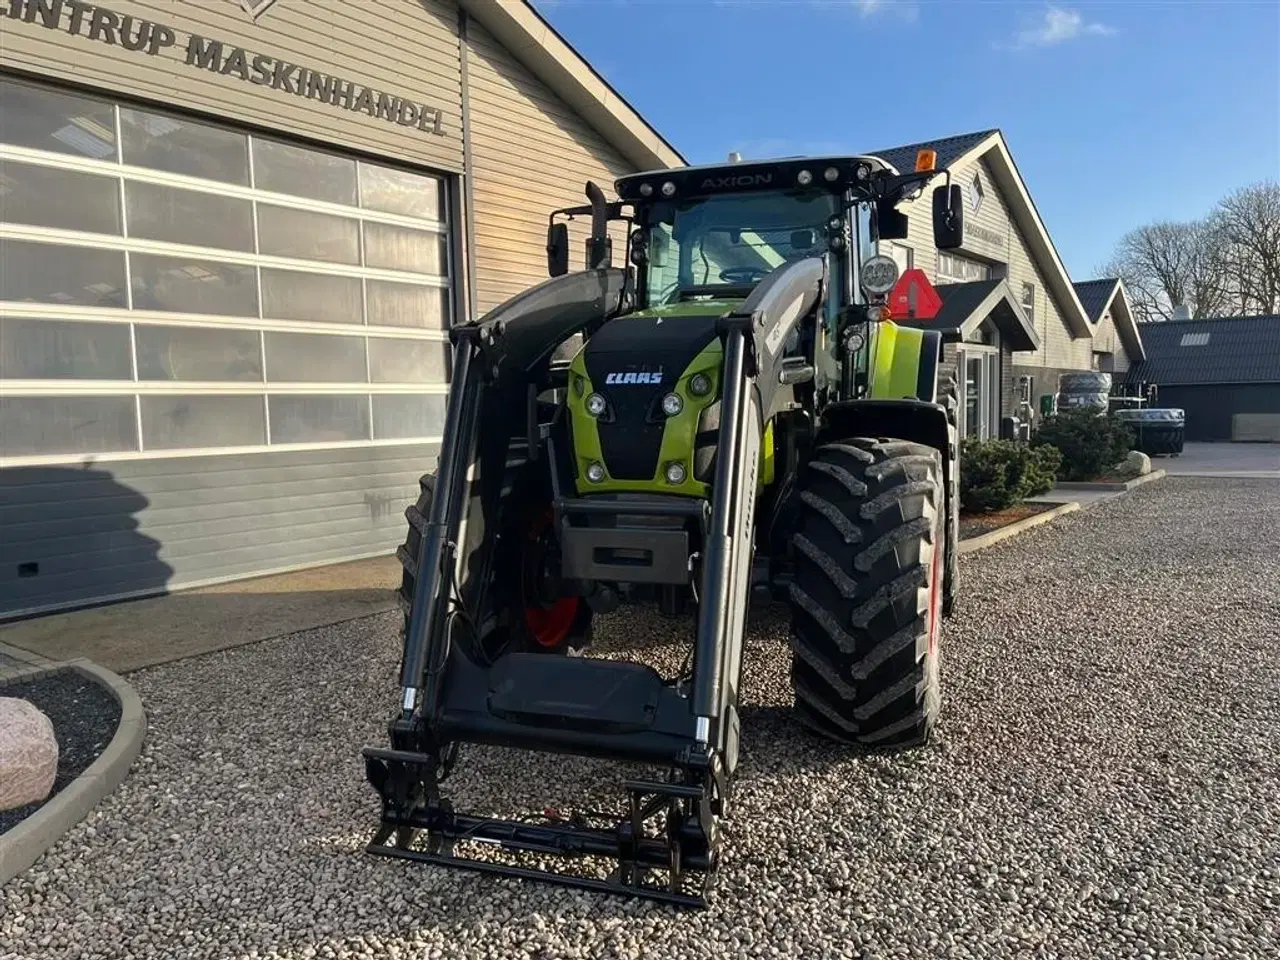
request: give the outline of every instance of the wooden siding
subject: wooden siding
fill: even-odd
[[[547,280],[545,247],[548,216],[556,208],[585,204],[585,183],[591,178],[611,197],[616,177],[636,170],[586,122],[519,63],[482,27],[472,19],[468,24],[468,86],[475,214],[474,230],[478,310],[482,313],[535,284]],[[581,269],[589,220],[580,218],[571,225],[571,269]],[[622,265],[624,234],[620,229],[614,233],[614,264]]]
[[[112,0],[109,10],[170,28],[176,36],[173,44],[150,55],[145,50],[131,51],[91,34],[88,14],[76,34],[69,32],[71,8],[59,0],[17,0],[0,0],[0,66],[99,88],[109,93],[185,108],[395,160],[455,171],[462,168],[460,56],[455,6],[435,0],[277,0],[255,21],[233,0]],[[250,70],[256,54],[295,64],[442,111],[442,136],[299,95],[185,63],[189,34],[246,49]],[[45,28],[40,13],[58,10],[61,29]],[[33,22],[4,15],[14,9],[26,9]]]
[[[162,593],[179,587],[364,556],[391,554],[404,537],[404,510],[417,496],[419,476],[434,467],[436,448],[433,444],[112,462],[89,465],[11,467],[0,471],[0,619],[112,598]]]
[[[1020,366],[1043,366],[1088,370],[1091,365],[1092,345],[1089,339],[1073,340],[1063,318],[1062,308],[1050,294],[1042,272],[1031,256],[1024,235],[1010,215],[1006,201],[997,186],[984,159],[958,165],[952,173],[956,182],[965,186],[967,205],[969,184],[975,172],[982,183],[983,200],[976,214],[968,205],[965,210],[966,234],[965,246],[954,253],[990,263],[996,268],[993,275],[1006,277],[1015,297],[1021,299],[1023,282],[1035,285],[1034,325],[1042,343],[1039,351],[1013,353],[1013,362]],[[913,249],[914,265],[924,270],[933,282],[937,282],[938,252],[933,245],[930,194],[927,190],[918,200],[902,207],[909,217],[909,238],[902,242]]]
[[[1106,310],[1094,329],[1092,351],[1097,352],[1111,353],[1113,357],[1112,372],[1118,374],[1126,373],[1130,367],[1130,359],[1122,341],[1117,332],[1111,310]]]

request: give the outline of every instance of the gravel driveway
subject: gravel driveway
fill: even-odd
[[[1276,957],[1280,907],[1280,482],[1167,479],[964,560],[963,611],[945,633],[945,716],[937,746],[898,759],[858,759],[808,736],[791,722],[781,619],[760,625],[752,633],[739,798],[712,910],[696,913],[368,857],[359,851],[375,824],[374,793],[363,783],[359,748],[382,740],[382,724],[395,699],[394,619],[382,616],[145,671],[131,677],[150,710],[152,729],[137,766],[124,785],[29,872],[0,891],[0,958],[485,957]],[[574,798],[578,765],[495,752],[471,753],[454,778],[467,803],[497,803],[506,788],[532,807]],[[659,657],[677,657],[669,626],[656,618],[614,617],[606,633]]]

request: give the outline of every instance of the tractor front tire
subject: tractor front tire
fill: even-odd
[[[816,451],[799,492],[799,524],[793,540],[795,568],[791,588],[792,677],[797,715],[803,724],[830,738],[880,750],[923,746],[930,738],[940,707],[938,647],[949,523],[946,515],[945,476],[940,451],[922,444],[888,439],[854,438],[822,445]]]

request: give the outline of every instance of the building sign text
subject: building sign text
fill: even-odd
[[[193,69],[199,69],[354,112],[439,136],[445,136],[442,111],[432,106],[356,83],[297,64],[195,34],[184,34],[164,24],[116,12],[81,0],[8,0],[7,18],[36,24],[145,55],[170,57]]]

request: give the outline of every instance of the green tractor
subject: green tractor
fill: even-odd
[[[871,254],[875,240],[905,237],[908,220],[898,207],[944,176],[932,193],[933,237],[939,250],[962,244],[961,190],[924,150],[914,170],[901,173],[875,156],[797,159],[663,170],[620,178],[615,202],[588,183],[589,205],[553,212],[547,236],[550,279],[452,331],[452,378],[437,471],[424,477],[401,550],[405,623],[399,709],[388,724],[389,746],[365,748],[366,776],[381,797],[381,823],[368,849],[375,853],[693,905],[706,905],[739,756],[739,688],[749,607],[789,603],[796,717],[821,735],[865,748],[896,749],[927,743],[939,712],[938,636],[956,589],[958,462],[954,385],[939,375],[941,334],[888,301],[937,300],[927,284],[899,297],[895,261]],[[442,789],[463,744],[483,744],[636,763],[651,773],[622,783],[626,803],[614,815],[556,814],[509,820],[457,811]],[[686,666],[674,677],[637,662],[591,656],[593,619],[625,605],[653,604],[668,615],[692,614]],[[591,217],[584,270],[570,271],[567,220]],[[603,858],[608,869],[567,871],[546,864],[550,856]],[[626,267],[614,267],[610,227],[624,223]]]

